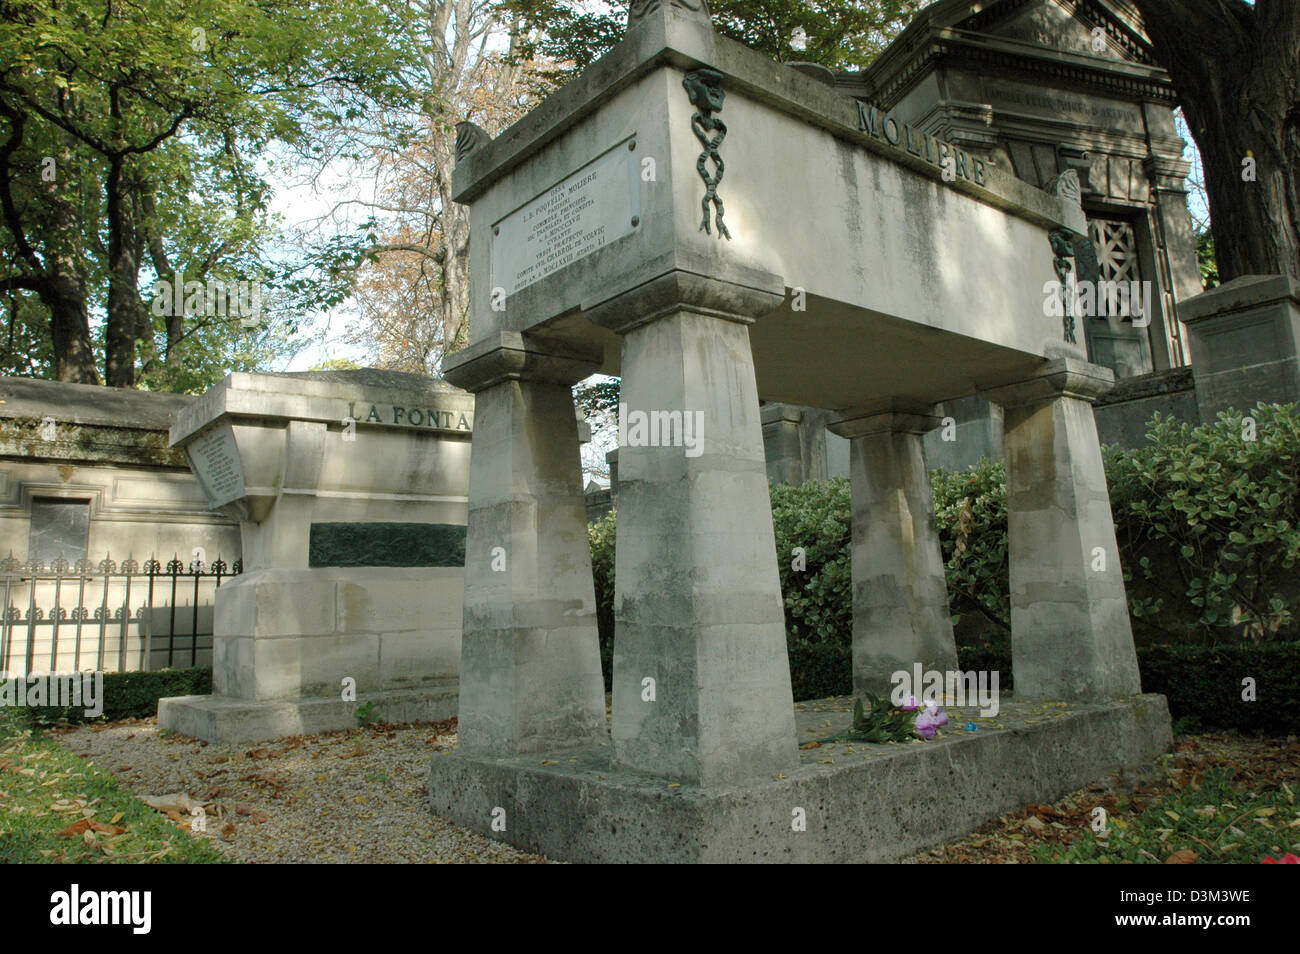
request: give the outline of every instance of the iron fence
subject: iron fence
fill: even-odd
[[[164,566],[152,556],[141,565],[131,557],[118,563],[108,556],[94,564],[82,559],[73,564],[59,558],[47,566],[38,560],[21,563],[11,556],[0,560],[0,587],[3,611],[0,621],[0,674],[21,675],[37,671],[76,672],[93,659],[95,670],[153,669],[180,663],[197,666],[201,647],[210,654],[214,595],[222,580],[242,572],[241,560],[229,567],[219,558],[206,566],[200,559],[186,564],[175,557]]]

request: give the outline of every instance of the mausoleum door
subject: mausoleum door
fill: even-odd
[[[1149,330],[1159,284],[1142,266],[1137,233],[1131,219],[1110,214],[1089,214],[1089,233],[1096,256],[1097,283],[1090,311],[1087,297],[1081,300],[1083,311],[1080,321],[1084,325],[1089,361],[1113,369],[1117,378],[1130,377],[1154,371]],[[1132,300],[1132,291],[1142,291],[1140,310]],[[1118,293],[1110,294],[1111,287]]]

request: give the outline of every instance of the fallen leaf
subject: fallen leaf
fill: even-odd
[[[140,796],[143,802],[156,810],[163,812],[173,811],[188,814],[195,808],[201,808],[208,803],[190,798],[187,793],[177,793],[161,796]]]
[[[68,826],[57,834],[58,837],[71,838],[81,836],[90,829],[91,821],[84,818]]]
[[[1197,853],[1188,849],[1176,851],[1165,860],[1165,864],[1191,864],[1196,862],[1199,857]]]

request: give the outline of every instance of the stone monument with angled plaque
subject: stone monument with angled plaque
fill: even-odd
[[[463,391],[419,375],[363,370],[273,374],[234,373],[178,414],[170,442],[183,450],[211,508],[240,521],[243,570],[218,589],[215,604],[213,695],[160,699],[159,724],[174,731],[212,741],[253,741],[355,726],[361,705],[385,721],[436,721],[457,714],[467,488],[474,399]]]

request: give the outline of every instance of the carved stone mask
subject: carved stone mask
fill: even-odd
[[[722,74],[713,69],[701,68],[690,73],[682,80],[693,105],[700,111],[706,113],[721,110],[725,96],[725,92],[722,87]]]
[[[1073,257],[1074,253],[1074,248],[1068,233],[1063,230],[1053,230],[1049,235],[1049,240],[1054,253],[1058,257]]]

